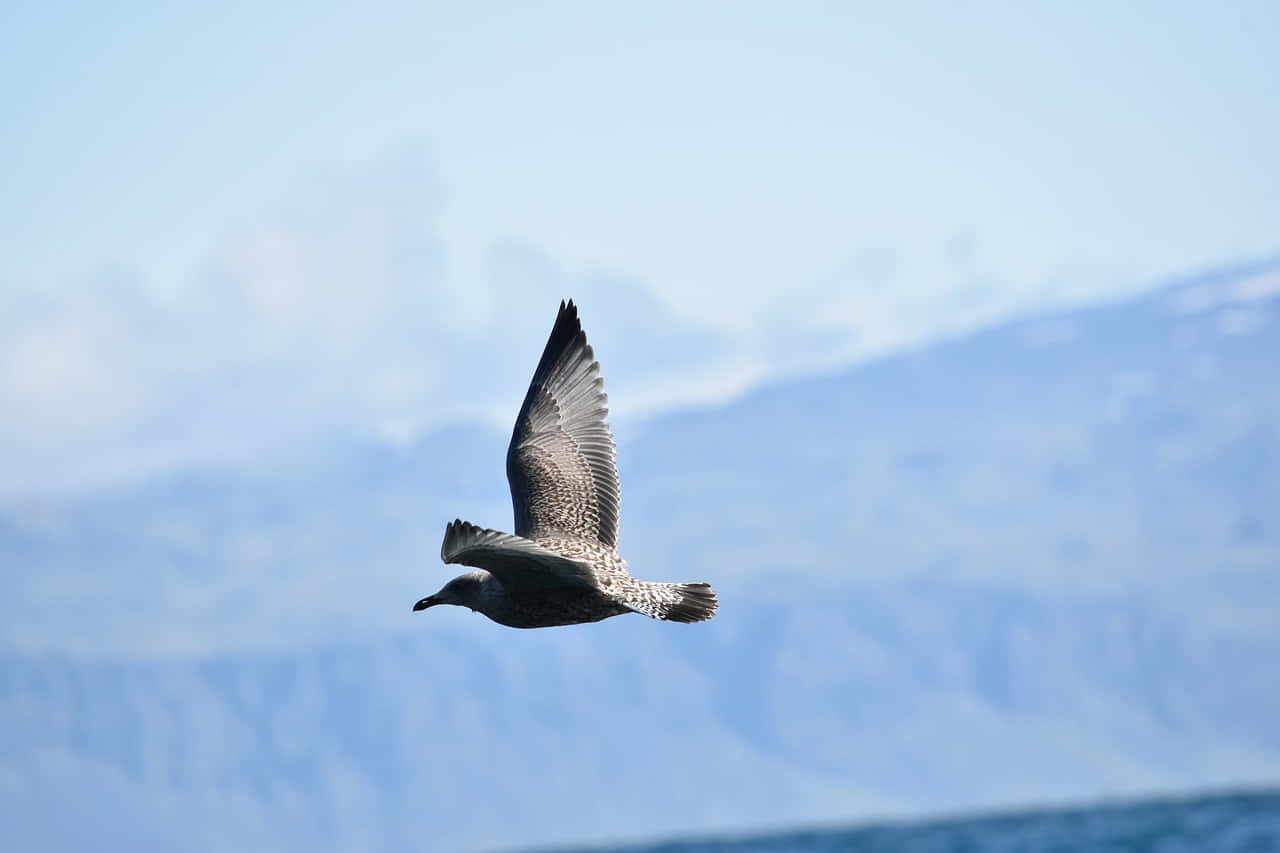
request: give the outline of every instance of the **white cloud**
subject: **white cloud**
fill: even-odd
[[[310,186],[304,199],[270,220],[221,238],[181,280],[160,280],[120,268],[72,284],[53,295],[8,291],[0,328],[0,407],[12,414],[0,427],[9,494],[80,488],[184,466],[252,462],[324,450],[325,443],[344,436],[379,436],[403,442],[427,427],[468,419],[509,422],[561,298],[576,296],[617,400],[632,398],[643,410],[714,394],[729,364],[715,365],[715,336],[677,321],[638,282],[604,274],[567,275],[546,255],[512,240],[498,240],[485,251],[478,278],[460,279],[436,236],[442,196],[420,157],[405,156],[353,173],[326,176]],[[745,380],[733,376],[726,384],[740,388]]]
[[[433,393],[448,385],[449,363],[431,356],[455,348],[466,330],[449,312],[449,293],[432,227],[438,195],[420,164],[411,161],[356,180],[336,179],[314,189],[307,216],[285,214],[257,228],[225,238],[183,281],[155,281],[125,270],[92,277],[48,297],[10,292],[0,344],[0,399],[11,416],[3,425],[8,487],[17,491],[86,483],[171,465],[256,454],[297,441],[422,413]]]
[[[626,270],[574,266],[518,234],[492,234],[487,243],[449,241],[447,197],[419,152],[412,151],[366,167],[317,177],[280,213],[212,240],[183,273],[161,273],[152,256],[141,256],[47,294],[10,290],[0,295],[0,408],[11,414],[0,426],[5,495],[75,490],[185,467],[280,464],[323,454],[333,441],[359,436],[404,443],[425,429],[470,419],[507,427],[561,298],[575,297],[607,378],[615,427],[675,406],[720,402],[765,381],[836,367],[981,326],[1055,298],[1002,278],[970,231],[906,251],[891,243],[853,245],[830,271],[780,283],[764,301],[719,282],[721,310],[692,313],[667,287],[629,277]],[[1246,282],[1232,298],[1251,298],[1265,283]]]

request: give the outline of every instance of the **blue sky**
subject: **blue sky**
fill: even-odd
[[[352,434],[402,438],[451,419],[507,420],[560,295],[578,296],[619,409],[636,416],[669,406],[722,398],[767,378],[846,362],[1022,311],[1119,295],[1179,275],[1280,251],[1280,9],[1259,4],[1078,4],[1058,9],[982,4],[437,4],[315,8],[311,5],[8,4],[0,15],[0,96],[11,119],[0,127],[5,245],[0,265],[0,404],[19,415],[0,429],[11,492],[83,486],[190,464],[222,464]]]

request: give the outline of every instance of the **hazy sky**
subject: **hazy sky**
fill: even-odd
[[[321,9],[312,4],[6,4],[0,12],[0,161],[4,163],[0,272],[0,465],[11,472],[6,491],[74,487],[176,466],[239,458],[337,436],[376,434],[400,438],[453,418],[510,419],[561,295],[578,297],[618,407],[634,413],[727,394],[767,377],[845,361],[1016,311],[1125,292],[1208,267],[1280,251],[1280,7],[1273,3],[1074,5],[1027,12],[1027,4],[653,3],[393,4]]]

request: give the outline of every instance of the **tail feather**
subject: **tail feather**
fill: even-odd
[[[628,606],[655,619],[684,623],[695,623],[711,619],[718,607],[718,601],[712,587],[705,583],[646,583],[642,591],[628,600]]]

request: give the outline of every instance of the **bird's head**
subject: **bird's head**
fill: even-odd
[[[438,592],[419,600],[413,607],[414,612],[420,611],[439,604],[449,604],[468,607],[474,610],[480,609],[480,604],[486,596],[487,583],[492,577],[485,571],[473,571],[453,578]]]

